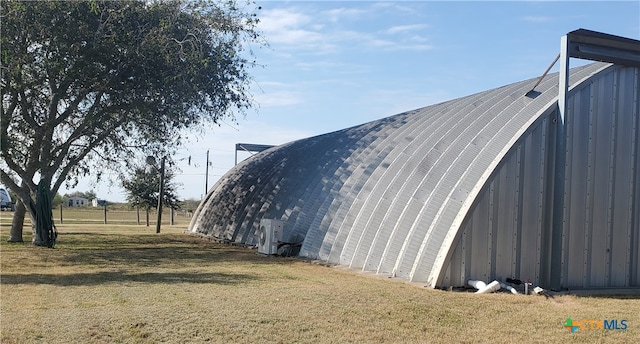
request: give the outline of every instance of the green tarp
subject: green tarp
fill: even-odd
[[[57,234],[53,221],[51,198],[51,193],[47,185],[41,181],[38,185],[36,203],[36,213],[35,236],[34,244],[38,246],[45,246],[50,248],[54,247]]]

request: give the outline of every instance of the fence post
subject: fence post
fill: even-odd
[[[107,207],[106,202],[103,206],[104,216],[104,224],[107,224]]]

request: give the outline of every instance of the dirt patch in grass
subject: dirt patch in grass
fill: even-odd
[[[8,227],[3,226],[0,232],[1,343],[159,343],[241,342],[310,343],[393,343],[576,342],[634,343],[640,336],[640,301],[637,297],[593,297],[559,296],[552,298],[497,293],[482,295],[431,290],[414,285],[289,258],[259,256],[254,250],[215,243],[183,233],[184,227],[169,227],[159,234],[153,233],[154,228],[107,225],[61,225],[57,249],[34,248],[26,244],[6,244]],[[562,326],[568,317],[575,319],[625,319],[627,330],[579,330],[572,334]]]

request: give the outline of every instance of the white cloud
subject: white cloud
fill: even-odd
[[[416,33],[428,27],[428,24],[414,24],[393,26],[374,33],[367,33],[369,29],[352,23],[345,30],[345,25],[335,25],[345,21],[361,20],[366,16],[379,16],[382,9],[397,11],[407,10],[396,6],[388,7],[375,4],[366,8],[335,8],[318,13],[314,13],[314,7],[308,7],[298,6],[264,11],[259,25],[267,41],[280,53],[284,51],[295,51],[299,54],[304,52],[320,55],[344,53],[352,49],[369,49],[390,51],[399,50],[428,50],[432,48],[427,42],[426,38]],[[387,37],[389,35],[395,36],[393,38]]]
[[[361,9],[337,8],[322,12],[324,13],[322,14],[327,17],[330,22],[336,22],[340,20],[345,18],[350,19],[357,18],[361,16],[367,12]]]
[[[412,36],[405,39],[385,39],[374,36],[366,36],[362,35],[360,41],[361,44],[366,47],[378,50],[391,51],[400,51],[404,50],[421,51],[429,50],[433,48],[433,46],[424,43],[426,39],[416,36]]]
[[[385,33],[390,34],[405,33],[407,32],[421,30],[427,28],[427,24],[415,24],[411,25],[404,25],[391,27],[386,30],[385,29]]]
[[[311,17],[303,13],[289,9],[277,9],[264,12],[259,23],[259,27],[265,34],[269,42],[289,44],[297,44],[301,42],[307,43],[319,40],[319,35],[315,32],[302,29],[302,27],[310,23]]]
[[[278,9],[265,11],[259,24],[259,28],[264,32],[264,36],[268,43],[278,45],[280,50],[294,50],[298,51],[303,50],[310,51],[321,54],[335,50],[335,46],[321,31],[325,25],[316,22],[316,19],[300,10],[292,8],[286,9]]]
[[[427,24],[413,24],[409,25],[405,25],[393,26],[381,32],[382,35],[393,36],[393,38],[388,38],[388,42],[392,44],[378,45],[376,46],[384,47],[390,50],[406,50],[421,51],[433,49],[433,46],[425,43],[429,40],[421,35],[414,33],[417,31],[421,31],[429,27]]]
[[[410,13],[411,14],[415,13],[415,9],[411,6],[407,6],[402,2],[375,2],[371,7],[375,10],[385,12],[391,11],[400,12]],[[410,4],[412,2],[407,2]]]
[[[423,43],[428,41],[428,39],[422,36],[416,35],[415,35],[408,37],[407,40],[412,42],[416,42]]]
[[[263,12],[260,18],[259,28],[268,33],[285,31],[292,28],[296,28],[311,22],[311,17],[303,13],[289,9],[276,9],[274,10],[267,10]]]

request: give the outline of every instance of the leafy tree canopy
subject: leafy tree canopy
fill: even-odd
[[[256,62],[243,56],[243,50],[261,39],[256,27],[258,20],[251,3],[238,6],[237,1],[172,1],[1,1],[1,76],[2,98],[0,128],[0,180],[17,195],[34,219],[36,205],[34,197],[39,182],[49,187],[51,199],[64,182],[75,185],[79,177],[91,175],[100,180],[104,171],[123,170],[137,160],[135,155],[166,154],[180,145],[188,129],[202,129],[203,125],[216,123],[222,118],[243,112],[253,104],[248,90],[250,79],[249,70]]]
[[[132,177],[124,180],[121,184],[127,193],[127,202],[133,207],[143,208],[147,210],[157,208],[159,195],[160,177],[159,171],[155,168],[138,166],[134,170]],[[164,177],[163,203],[170,208],[177,209],[181,206],[177,193],[177,186],[174,180],[175,173],[170,169],[166,169]]]

